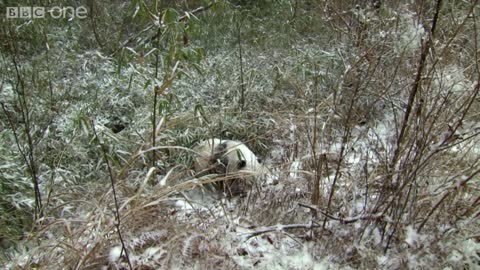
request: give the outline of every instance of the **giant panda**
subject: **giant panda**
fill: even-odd
[[[198,177],[210,174],[216,174],[220,176],[224,176],[226,180],[219,181],[216,187],[222,191],[228,196],[233,196],[243,194],[254,184],[255,180],[260,178],[265,169],[260,160],[246,145],[238,141],[217,139],[213,138],[198,143],[194,148],[196,156],[194,159],[194,169]]]

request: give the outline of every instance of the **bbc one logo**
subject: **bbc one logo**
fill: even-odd
[[[51,7],[7,7],[6,10],[7,13],[6,16],[7,19],[29,19],[44,18],[48,16],[54,19],[59,19],[66,18],[70,19],[77,18],[82,19],[87,17],[87,8],[84,6],[80,6],[75,8],[70,6],[66,7],[55,6]]]

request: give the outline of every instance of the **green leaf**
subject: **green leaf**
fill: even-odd
[[[146,89],[151,85],[152,81],[151,79],[148,79],[144,86],[144,91]]]
[[[206,123],[209,123],[209,121],[202,105],[200,104],[196,104],[194,108],[194,115],[200,117],[200,123],[203,119]]]
[[[204,76],[205,74],[203,72],[202,68],[199,64],[193,63],[192,65],[197,72],[201,75]]]
[[[166,9],[163,16],[163,20],[166,24],[170,24],[177,23],[178,21],[179,13],[174,9],[168,8],[170,9]]]

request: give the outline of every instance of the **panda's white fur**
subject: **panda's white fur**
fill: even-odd
[[[224,140],[213,138],[198,143],[194,150],[196,154],[194,161],[194,168],[198,176],[202,176],[208,174],[217,174],[221,176],[233,176],[234,180],[228,181],[226,185],[222,185],[223,188],[234,189],[229,191],[230,194],[241,193],[246,191],[245,189],[252,185],[254,181],[264,172],[264,168],[255,154],[242,142],[230,140]]]

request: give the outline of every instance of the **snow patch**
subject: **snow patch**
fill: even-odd
[[[405,242],[411,247],[418,247],[418,246],[421,242],[423,237],[419,234],[417,232],[412,226],[407,226],[405,229]]]

